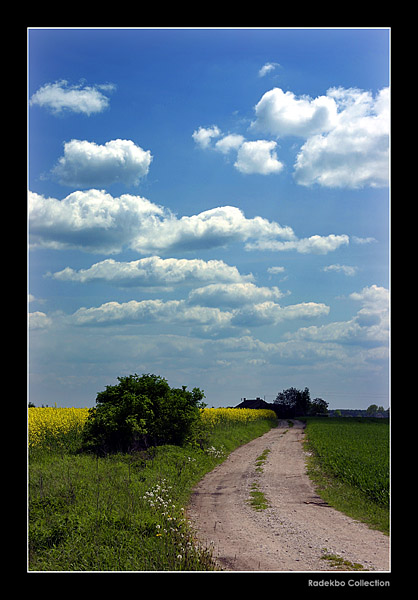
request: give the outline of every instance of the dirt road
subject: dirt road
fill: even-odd
[[[338,569],[322,558],[325,553],[336,555],[353,564],[360,563],[366,571],[389,571],[389,538],[380,532],[375,531],[328,506],[316,494],[312,483],[306,474],[305,456],[302,444],[303,436],[303,424],[297,420],[290,429],[287,421],[280,421],[278,427],[232,452],[227,459],[204,478],[195,489],[188,510],[188,517],[197,532],[198,537],[202,543],[213,547],[214,555],[221,569],[228,571],[330,571]],[[254,482],[259,491],[263,492],[270,505],[266,510],[256,511],[248,502]],[[265,449],[270,449],[261,472],[256,470],[256,460]]]

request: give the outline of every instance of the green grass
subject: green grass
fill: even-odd
[[[255,510],[259,511],[264,510],[270,506],[268,501],[264,493],[259,490],[258,483],[254,482],[251,487],[250,496],[248,502],[252,507]]]
[[[259,472],[263,472],[263,467],[267,459],[267,457],[271,450],[268,448],[263,451],[261,455],[257,457],[256,462],[256,471]]]
[[[253,482],[249,496],[250,496],[247,501],[253,509],[259,511],[264,510],[270,506],[270,505],[264,493],[260,490],[257,482]],[[263,473],[263,467],[271,450],[267,447],[256,459],[256,473]]]
[[[329,566],[346,571],[360,571],[367,570],[359,563],[353,563],[333,553],[329,553],[325,547],[323,550],[324,554],[323,554],[320,559],[329,561]]]
[[[204,450],[195,447],[161,446],[133,454],[121,454],[102,457],[70,451],[35,450],[29,455],[29,569],[35,571],[204,571],[216,570],[210,551],[199,546],[186,518],[185,511],[193,488],[204,475],[225,459],[233,449],[267,432],[276,423],[266,420],[217,427],[208,434]]]
[[[308,474],[314,482],[320,497],[332,506],[357,520],[363,521],[373,528],[389,534],[389,425],[387,419],[321,418],[307,418],[305,449],[309,452],[308,462]]]

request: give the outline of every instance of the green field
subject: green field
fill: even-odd
[[[388,533],[389,529],[390,456],[389,419],[357,418],[307,418],[305,449],[310,453],[308,464],[309,474],[317,485],[319,495],[333,506],[351,516],[367,523],[372,527]]]

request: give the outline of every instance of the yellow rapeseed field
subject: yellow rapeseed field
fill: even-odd
[[[57,443],[69,434],[80,432],[88,416],[89,408],[31,407],[28,411],[28,439],[29,447],[48,446],[52,443]],[[201,412],[203,422],[210,427],[233,425],[235,423],[247,423],[261,419],[273,419],[277,418],[273,410],[257,410],[236,408],[232,409],[224,408],[204,408]]]
[[[34,447],[42,445],[52,440],[58,440],[69,433],[78,431],[83,427],[88,415],[88,408],[70,408],[48,407],[32,407],[28,409],[28,441],[29,447]]]
[[[247,423],[261,419],[276,419],[276,415],[274,411],[265,409],[258,409],[258,410],[242,408],[235,408],[231,409],[227,408],[204,408],[202,411],[202,418],[203,422],[213,427],[222,424],[229,425],[227,424],[235,422]]]

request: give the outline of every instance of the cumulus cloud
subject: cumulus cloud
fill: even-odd
[[[242,135],[236,134],[228,134],[216,142],[215,149],[219,151],[224,154],[228,154],[232,150],[238,150],[243,143],[245,139]]]
[[[242,210],[232,206],[217,207],[194,215],[178,217],[165,208],[154,204],[145,198],[128,194],[114,197],[102,190],[93,189],[85,191],[77,191],[60,200],[29,192],[29,230],[31,246],[59,249],[74,248],[97,253],[117,253],[126,248],[145,254],[167,253],[175,251],[192,251],[226,246],[233,243],[244,243],[247,250],[267,250],[278,251],[295,250],[302,253],[316,253],[323,254],[336,249],[343,244],[348,244],[349,239],[347,235],[312,236],[298,240],[292,228],[261,217],[246,218]]]
[[[123,287],[139,286],[144,287],[160,287],[169,288],[179,285],[191,285],[204,282],[241,282],[253,279],[252,275],[241,275],[235,266],[230,266],[221,260],[181,259],[170,258],[164,259],[157,256],[153,256],[129,262],[118,262],[113,259],[108,259],[94,264],[89,268],[76,271],[69,267],[52,275],[53,278],[62,281],[76,281],[82,283],[97,281],[104,282]]]
[[[326,266],[322,269],[325,273],[326,272],[330,271],[341,272],[348,276],[354,276],[357,271],[357,267],[353,266],[334,264]]]
[[[217,307],[195,304],[191,304],[186,300],[177,300],[163,301],[159,299],[138,301],[134,300],[125,303],[113,302],[108,302],[98,307],[80,308],[70,317],[71,323],[81,326],[99,326],[133,324],[143,325],[154,322],[191,327],[203,327],[204,332],[223,332],[228,334],[236,328],[269,325],[274,325],[284,320],[302,318],[315,318],[328,314],[330,308],[324,304],[310,302],[284,307],[271,301],[254,304],[246,304],[240,307],[229,310],[222,310]]]
[[[229,324],[231,314],[223,312],[216,308],[203,307],[199,306],[191,307],[182,300],[163,301],[159,299],[155,300],[131,301],[125,303],[109,302],[97,307],[78,309],[72,316],[72,321],[77,325],[102,325],[130,323],[146,324],[152,322],[161,322],[184,325],[201,325],[221,327]]]
[[[382,89],[374,99],[370,92],[354,89],[333,89],[328,91],[329,96],[336,104],[339,110],[336,121],[330,131],[311,136],[302,146],[295,163],[295,179],[297,183],[308,186],[316,183],[325,187],[346,187],[355,189],[367,186],[374,187],[387,186],[389,178],[389,88]]]
[[[259,287],[250,282],[242,282],[238,283],[218,283],[212,284],[193,290],[189,295],[188,300],[190,304],[197,304],[205,306],[220,306],[233,308],[248,304],[252,304],[267,300],[277,299],[283,296],[283,293],[276,287],[269,288],[265,287]]]
[[[329,323],[320,327],[314,326],[300,329],[296,332],[284,336],[296,340],[305,340],[319,342],[360,345],[368,347],[387,346],[389,337],[389,292],[386,288],[373,285],[365,288],[360,292],[351,293],[350,298],[361,303],[362,307],[353,318],[347,321]]]
[[[280,172],[284,166],[278,159],[275,149],[278,144],[274,141],[262,140],[250,141],[245,141],[244,135],[236,134],[231,134],[223,135],[220,129],[216,126],[206,129],[202,127],[193,133],[193,137],[198,145],[202,148],[207,149],[211,148],[225,155],[230,154],[232,150],[237,152],[237,159],[233,166],[240,172],[246,174],[258,174],[267,175]],[[222,136],[222,137],[211,147],[211,142],[212,138]]]
[[[91,189],[87,191],[76,191],[61,200],[29,192],[28,206],[30,245],[58,249],[75,248],[90,252],[118,253],[124,247],[131,247],[144,222],[149,222],[165,214],[163,209],[143,197],[126,194],[116,198],[102,190]]]
[[[388,185],[389,169],[390,88],[381,89],[374,98],[371,92],[353,88],[331,88],[323,95],[313,98],[305,95],[297,96],[292,92],[275,87],[264,94],[255,107],[255,119],[249,128],[252,133],[261,132],[276,138],[294,136],[302,140],[294,166],[294,176],[296,183],[306,186],[317,185],[333,188],[343,187],[355,189],[365,187],[380,187]],[[277,141],[262,139],[247,142],[240,134],[223,135],[217,125],[210,128],[201,128],[193,133],[194,140],[203,148],[212,148],[226,155],[237,150],[237,159],[234,165],[241,173],[266,175],[282,171],[284,165],[278,158],[275,150]],[[260,70],[260,75],[270,72],[272,63],[268,63]],[[222,136],[212,147],[211,139]]]
[[[238,151],[237,159],[234,165],[241,173],[250,174],[259,174],[266,175],[280,172],[284,165],[277,158],[277,153],[274,151],[277,145],[276,141],[258,140],[254,141],[244,142],[240,147]]]
[[[37,329],[45,329],[51,325],[52,321],[44,312],[36,311],[28,314],[28,322],[29,328],[34,330]]]
[[[108,84],[89,86],[80,84],[76,85],[71,85],[65,80],[61,80],[53,83],[48,83],[44,85],[31,96],[30,105],[38,105],[46,108],[57,114],[67,111],[89,115],[101,112],[107,108],[109,104],[109,98],[102,92],[111,91],[116,87],[112,84]]]
[[[314,318],[320,317],[328,314],[330,309],[327,305],[320,303],[309,302],[282,307],[278,304],[271,301],[268,301],[256,304],[250,304],[246,305],[234,312],[232,320],[232,325],[247,326],[251,326],[274,325],[284,320]]]
[[[287,241],[280,241],[272,239],[258,240],[254,242],[248,242],[245,247],[249,250],[289,251],[294,250],[303,254],[311,253],[316,254],[325,254],[331,251],[338,249],[341,245],[345,245],[349,244],[349,236],[345,234],[339,235],[331,234],[327,236],[314,235],[308,238],[295,239]]]
[[[389,291],[385,287],[374,285],[364,288],[359,292],[355,292],[350,294],[350,298],[354,300],[359,301],[366,307],[375,308],[378,310],[385,310],[388,308],[389,298]]]
[[[212,139],[220,136],[221,132],[219,128],[215,125],[208,128],[199,127],[199,129],[194,131],[192,135],[193,138],[197,144],[199,146],[204,149],[209,147]]]
[[[337,114],[337,107],[334,100],[326,96],[320,96],[314,99],[304,96],[298,98],[290,91],[284,92],[279,88],[275,88],[265,93],[255,107],[256,119],[251,126],[254,130],[266,132],[278,136],[287,136],[291,135],[305,137],[331,129],[336,120]]]
[[[105,186],[115,183],[123,183],[127,185],[137,185],[140,179],[148,173],[152,157],[151,152],[143,149],[130,140],[117,139],[109,141],[102,145],[84,140],[74,139],[64,144],[64,156],[59,159],[58,163],[52,171],[62,184],[77,187],[83,187]]]
[[[168,251],[175,250],[189,250],[211,248],[225,246],[234,242],[245,242],[251,238],[271,238],[280,237],[286,239],[291,239],[295,236],[293,231],[290,227],[281,225],[258,216],[248,220],[242,211],[236,207],[230,206],[224,206],[208,210],[195,215],[178,218],[170,214],[166,219],[154,219],[148,223],[138,235],[133,245],[134,248],[141,252],[150,252],[162,250]]]
[[[280,66],[280,64],[275,62],[266,62],[260,69],[258,73],[259,77],[263,77],[274,70],[278,67]]]
[[[272,266],[267,269],[268,272],[273,275],[281,273],[285,271],[285,267],[281,266]]]

